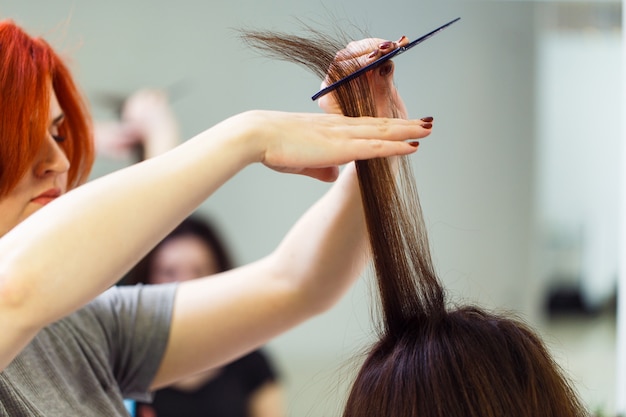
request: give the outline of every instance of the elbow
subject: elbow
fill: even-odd
[[[20,284],[18,280],[13,279],[5,274],[0,274],[0,308],[3,310],[15,310],[20,308],[25,303],[26,293],[24,286]]]
[[[32,312],[32,303],[28,298],[28,289],[19,281],[0,273],[0,328],[2,328],[2,336],[0,339],[0,372],[2,372],[37,333],[42,328],[42,324],[32,319],[36,316]]]
[[[29,306],[32,305],[29,294],[31,293],[25,284],[26,280],[18,279],[11,274],[0,273],[0,314],[4,321],[11,323],[17,328],[31,331],[43,327],[42,323],[35,319],[32,310]]]

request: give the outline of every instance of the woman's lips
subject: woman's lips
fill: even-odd
[[[31,201],[37,204],[44,205],[45,205],[57,198],[61,195],[61,191],[62,190],[54,188],[56,189],[52,189],[48,190],[34,198]]]

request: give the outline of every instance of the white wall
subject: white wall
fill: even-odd
[[[571,274],[575,284],[580,283],[588,307],[596,307],[607,301],[615,292],[617,265],[618,218],[619,186],[620,114],[621,108],[619,91],[616,87],[621,73],[621,33],[614,30],[551,30],[544,31],[538,47],[537,74],[537,167],[538,177],[536,190],[539,221],[544,239],[540,247],[546,255],[552,254],[556,256],[565,249],[572,254],[568,261],[552,261],[544,272],[547,278],[562,273]]]
[[[537,6],[535,118],[536,122],[535,187],[535,230],[531,268],[533,283],[539,286],[531,290],[540,295],[553,286],[579,286],[586,309],[601,310],[612,303],[617,283],[618,257],[618,238],[620,206],[620,152],[623,140],[621,129],[623,118],[623,105],[618,86],[623,75],[621,15],[619,2],[545,2]],[[615,343],[615,320],[608,314],[583,318],[562,318],[547,323],[552,329],[543,333],[555,355],[572,376],[583,398],[593,411],[602,410],[605,416],[623,409],[623,404],[615,408],[616,400],[623,399],[623,387],[620,393],[615,386],[616,375],[623,379],[623,373],[616,365],[616,352],[624,352]],[[537,303],[541,300],[531,297],[529,301]]]

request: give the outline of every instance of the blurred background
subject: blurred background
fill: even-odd
[[[116,117],[104,98],[112,94],[122,96],[144,87],[169,88],[186,139],[232,115],[254,108],[311,112],[320,111],[310,98],[321,82],[301,67],[261,57],[239,39],[237,29],[269,29],[294,33],[300,31],[299,19],[320,29],[340,27],[359,38],[366,34],[394,40],[405,34],[411,40],[459,16],[462,20],[396,60],[396,81],[412,117],[435,116],[435,130],[412,159],[438,271],[454,300],[473,302],[517,314],[539,330],[591,410],[599,414],[616,412],[616,294],[618,267],[619,186],[622,115],[620,88],[622,76],[622,6],[620,1],[540,1],[400,0],[390,3],[367,0],[242,0],[238,1],[162,0],[0,0],[0,17],[12,19],[65,52],[98,120]],[[287,389],[290,416],[337,416],[363,349],[372,338],[371,277],[369,272],[335,308],[272,341],[268,348],[277,363]],[[238,264],[250,262],[270,253],[297,218],[329,187],[310,178],[277,174],[259,165],[245,169],[202,205],[201,211],[217,221],[235,252]],[[127,164],[100,158],[92,175],[98,177]]]

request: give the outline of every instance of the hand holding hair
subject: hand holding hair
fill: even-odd
[[[338,52],[332,64],[333,67],[356,66],[363,67],[373,62],[382,56],[410,42],[406,37],[402,36],[398,41],[389,41],[378,38],[369,38],[350,42],[345,48]],[[389,111],[390,106],[388,102],[391,98],[394,102],[392,107],[398,108],[400,118],[406,119],[408,115],[406,107],[397,90],[394,83],[394,64],[390,59],[374,71],[369,71],[363,75],[373,90],[373,96],[376,101],[377,117],[395,117]],[[321,96],[318,100],[318,104],[326,113],[343,114],[334,92]],[[320,90],[335,82],[327,74],[322,83]]]
[[[404,142],[408,139],[420,139],[430,135],[430,128],[424,126],[423,120],[406,120],[387,118],[359,117],[348,117],[337,115],[298,113],[288,113],[256,110],[243,113],[226,120],[213,128],[218,135],[223,130],[234,133],[248,140],[247,146],[251,146],[252,162],[260,162],[277,171],[305,175],[324,181],[334,181],[338,173],[338,166],[357,160],[385,157],[396,155],[407,155],[416,151],[416,143]]]

